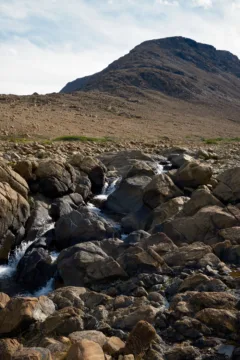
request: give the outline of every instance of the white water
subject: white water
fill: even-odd
[[[105,182],[103,189],[101,194],[95,196],[94,199],[103,200],[107,200],[108,197],[116,190],[117,184],[121,181],[121,177],[116,177],[110,184],[107,182]]]
[[[16,271],[19,262],[24,255],[29,246],[37,240],[46,232],[54,227],[54,223],[49,224],[49,223],[43,225],[43,227],[34,241],[27,242],[23,242],[15,249],[13,254],[10,257],[7,265],[0,265],[0,280],[6,278],[13,276]]]
[[[52,251],[50,254],[50,256],[52,260],[52,262],[55,262],[57,259],[60,253],[56,251]]]
[[[155,166],[157,174],[157,175],[160,174],[162,174],[164,172],[164,168],[163,165],[162,165],[158,163],[157,162]]]

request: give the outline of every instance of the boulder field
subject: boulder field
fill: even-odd
[[[19,151],[20,155],[10,158],[5,155],[0,163],[0,359],[7,360],[230,360],[240,360],[240,166],[222,166],[223,160],[212,150],[177,148],[163,148],[144,153],[138,149],[107,151],[98,151],[95,155],[71,150],[69,144],[66,153],[59,151],[43,153],[41,145],[36,145],[41,152],[41,157],[37,152]]]

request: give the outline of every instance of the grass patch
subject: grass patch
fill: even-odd
[[[70,142],[74,141],[87,142],[95,142],[102,143],[110,141],[113,141],[113,139],[109,137],[98,137],[80,136],[74,136],[68,135],[70,136],[64,136],[53,139],[53,141],[63,141]]]
[[[216,144],[223,143],[236,142],[240,142],[240,137],[229,138],[225,138],[219,137],[217,138],[213,138],[207,139],[203,138],[202,141],[207,144]]]

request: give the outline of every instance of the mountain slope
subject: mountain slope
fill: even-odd
[[[97,90],[123,96],[128,92],[134,93],[139,91],[143,93],[149,90],[159,92],[169,96],[186,100],[194,100],[208,102],[211,98],[211,102],[228,101],[238,104],[240,97],[240,60],[234,55],[229,52],[216,50],[213,46],[202,44],[187,38],[179,37],[174,37],[157,40],[147,41],[137,46],[128,54],[115,61],[102,71],[94,75],[78,79],[67,84],[60,92],[67,93],[80,90],[86,91],[93,90]]]

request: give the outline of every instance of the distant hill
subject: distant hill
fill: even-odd
[[[147,90],[152,90],[176,98],[187,100],[208,102],[209,100],[213,103],[220,101],[227,101],[239,103],[240,99],[240,61],[238,57],[226,51],[217,50],[212,46],[199,43],[193,40],[182,37],[172,37],[158,40],[147,41],[137,46],[128,54],[115,61],[102,71],[93,75],[77,79],[67,84],[61,91],[61,93],[68,93],[81,90],[84,91],[96,90],[122,96],[129,92],[143,93]]]

